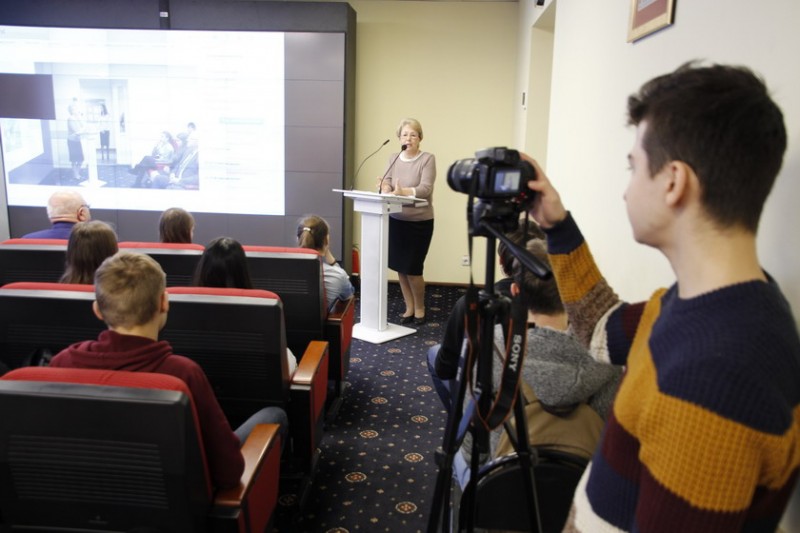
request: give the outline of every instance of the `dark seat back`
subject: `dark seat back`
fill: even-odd
[[[523,471],[516,453],[499,458],[484,466],[479,472],[477,486],[470,480],[461,499],[469,498],[469,493],[476,490],[474,510],[474,527],[484,529],[536,532],[540,531],[536,523],[531,524],[529,514],[532,504],[528,499],[524,484]],[[542,533],[561,532],[568,515],[576,487],[587,464],[586,460],[572,454],[545,448],[537,448],[538,461],[534,468],[534,476]],[[460,524],[464,524],[469,509],[465,506],[460,506]]]
[[[211,500],[211,491],[197,421],[189,392],[182,380],[162,374],[31,367],[10,372],[0,379],[0,411],[4,415],[0,427],[0,512],[6,527],[37,531],[204,531]]]
[[[17,282],[0,287],[0,360],[11,369],[38,363],[38,359],[46,359],[48,354],[53,355],[75,342],[96,338],[107,326],[93,314],[94,289],[92,285],[73,285],[54,283],[35,283]]]
[[[170,342],[174,352],[195,360],[204,370],[224,411],[234,428],[259,409],[268,405],[285,406],[288,401],[290,377],[285,355],[286,341],[282,301],[273,293],[261,290],[184,287],[168,287],[170,306],[168,319],[160,337]]]
[[[119,249],[147,254],[159,263],[167,276],[167,286],[191,286],[195,270],[204,249],[202,245],[191,243],[167,243],[127,241],[119,242]]]
[[[323,279],[322,266],[319,255],[311,249],[261,246],[245,246],[250,274],[255,288],[267,290],[278,294],[283,303],[287,332],[287,345],[299,358],[310,341],[325,339],[325,324],[327,313]]]
[[[58,282],[64,271],[67,241],[51,239],[11,239],[0,243],[0,285],[20,281]]]

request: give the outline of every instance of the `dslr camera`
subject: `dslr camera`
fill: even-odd
[[[519,151],[503,147],[492,147],[477,151],[474,158],[458,160],[449,167],[447,181],[452,190],[470,195],[478,200],[474,205],[468,206],[470,233],[474,235],[487,235],[479,229],[482,223],[490,223],[501,228],[504,232],[513,230],[517,228],[520,213],[530,207],[535,197],[535,192],[528,188],[527,184],[536,178],[536,172],[531,164],[520,159]]]

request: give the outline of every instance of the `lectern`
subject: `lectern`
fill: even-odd
[[[411,197],[354,190],[333,189],[354,201],[354,210],[361,214],[361,271],[360,322],[354,325],[352,337],[372,343],[378,344],[414,333],[414,329],[387,322],[387,286],[389,213],[400,212],[404,205],[426,206],[428,201]]]

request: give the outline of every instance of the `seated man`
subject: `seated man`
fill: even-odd
[[[464,317],[466,312],[466,296],[462,296],[456,301],[445,326],[445,330],[441,344],[433,345],[428,352],[428,369],[431,375],[435,389],[446,408],[450,410],[451,398],[451,390],[456,376],[461,349],[465,333]],[[494,284],[495,293],[511,297],[510,287],[513,281],[512,275],[515,257],[503,241],[498,244],[497,251],[499,264],[505,277]],[[544,234],[535,223],[531,222],[527,226],[521,221],[518,229],[511,232],[506,235],[515,245],[520,246],[530,238],[544,238]]]
[[[91,214],[89,210],[89,206],[84,199],[78,192],[70,191],[57,191],[50,196],[47,206],[47,214],[52,224],[50,228],[26,234],[21,238],[40,239],[68,239],[72,228],[78,221],[87,221],[91,219]]]
[[[528,312],[526,354],[523,362],[521,378],[535,394],[542,407],[542,416],[563,417],[566,435],[574,430],[567,418],[580,404],[588,404],[602,420],[606,419],[622,374],[622,367],[596,361],[568,331],[568,318],[560,297],[554,277],[543,281],[525,268],[518,260],[513,260],[512,296],[520,296]],[[466,484],[469,474],[469,461],[472,443],[471,434],[467,432],[461,450],[454,462],[454,472],[462,487]],[[499,354],[505,354],[504,325],[498,323],[495,327],[495,354],[492,366],[494,387],[499,386],[503,364]],[[530,239],[526,251],[547,265],[546,242],[541,239]],[[490,456],[494,456],[502,434],[502,427],[490,434]],[[465,405],[471,400],[467,395]],[[557,419],[549,425],[561,422]],[[595,436],[599,438],[599,427]],[[535,398],[525,398],[531,402]]]
[[[169,305],[166,289],[166,276],[158,263],[147,255],[123,251],[105,260],[95,273],[96,300],[93,304],[94,313],[108,325],[108,330],[102,332],[98,339],[76,343],[63,350],[52,359],[50,366],[162,373],[175,376],[183,380],[191,391],[198,417],[211,479],[215,487],[222,488],[235,487],[239,482],[245,465],[239,448],[256,424],[265,423],[280,424],[281,444],[286,442],[288,418],[282,409],[275,407],[264,408],[247,420],[236,432],[232,431],[203,370],[193,361],[185,357],[173,354],[169,342],[157,340],[159,332],[166,323]]]

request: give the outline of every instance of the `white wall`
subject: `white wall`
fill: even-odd
[[[625,126],[625,98],[651,77],[671,70],[688,60],[699,58],[714,62],[745,64],[763,75],[784,113],[790,140],[783,170],[765,209],[759,239],[759,249],[764,266],[778,280],[796,311],[800,309],[800,240],[792,230],[800,225],[800,211],[795,208],[795,201],[800,195],[800,185],[796,178],[800,169],[800,148],[794,141],[800,132],[800,62],[788,51],[800,48],[800,35],[794,30],[800,19],[800,3],[777,0],[762,1],[757,8],[744,0],[726,1],[723,10],[711,10],[706,3],[688,2],[678,3],[674,25],[635,43],[626,43],[630,2],[559,1],[556,5],[547,169],[584,231],[596,257],[611,283],[625,299],[645,299],[654,287],[671,282],[673,275],[662,255],[634,243],[627,221],[622,195],[628,179],[626,156],[633,142],[633,130]],[[531,7],[532,2],[520,2],[521,19],[530,23],[543,8]]]
[[[672,70],[687,60],[698,58],[712,62],[745,64],[763,76],[784,113],[790,140],[783,169],[765,208],[758,239],[759,251],[764,267],[777,279],[793,308],[797,320],[800,316],[800,238],[795,230],[800,226],[800,211],[796,206],[800,195],[800,144],[800,64],[794,51],[800,49],[800,34],[795,30],[800,20],[800,3],[787,0],[766,0],[757,4],[742,0],[711,4],[707,2],[676,2],[675,24],[634,44],[626,43],[630,2],[557,1],[555,22],[547,171],[582,227],[595,256],[612,286],[626,299],[643,299],[657,286],[671,283],[674,277],[662,255],[634,243],[627,221],[622,196],[628,177],[625,158],[633,142],[633,130],[624,126],[626,97],[652,76]],[[525,42],[533,22],[544,11],[526,0],[520,0],[521,42]],[[781,526],[786,531],[800,531],[800,495],[796,492]],[[516,123],[532,119],[518,111]],[[524,69],[520,69],[522,87],[526,82]],[[536,55],[536,49],[522,52]]]

